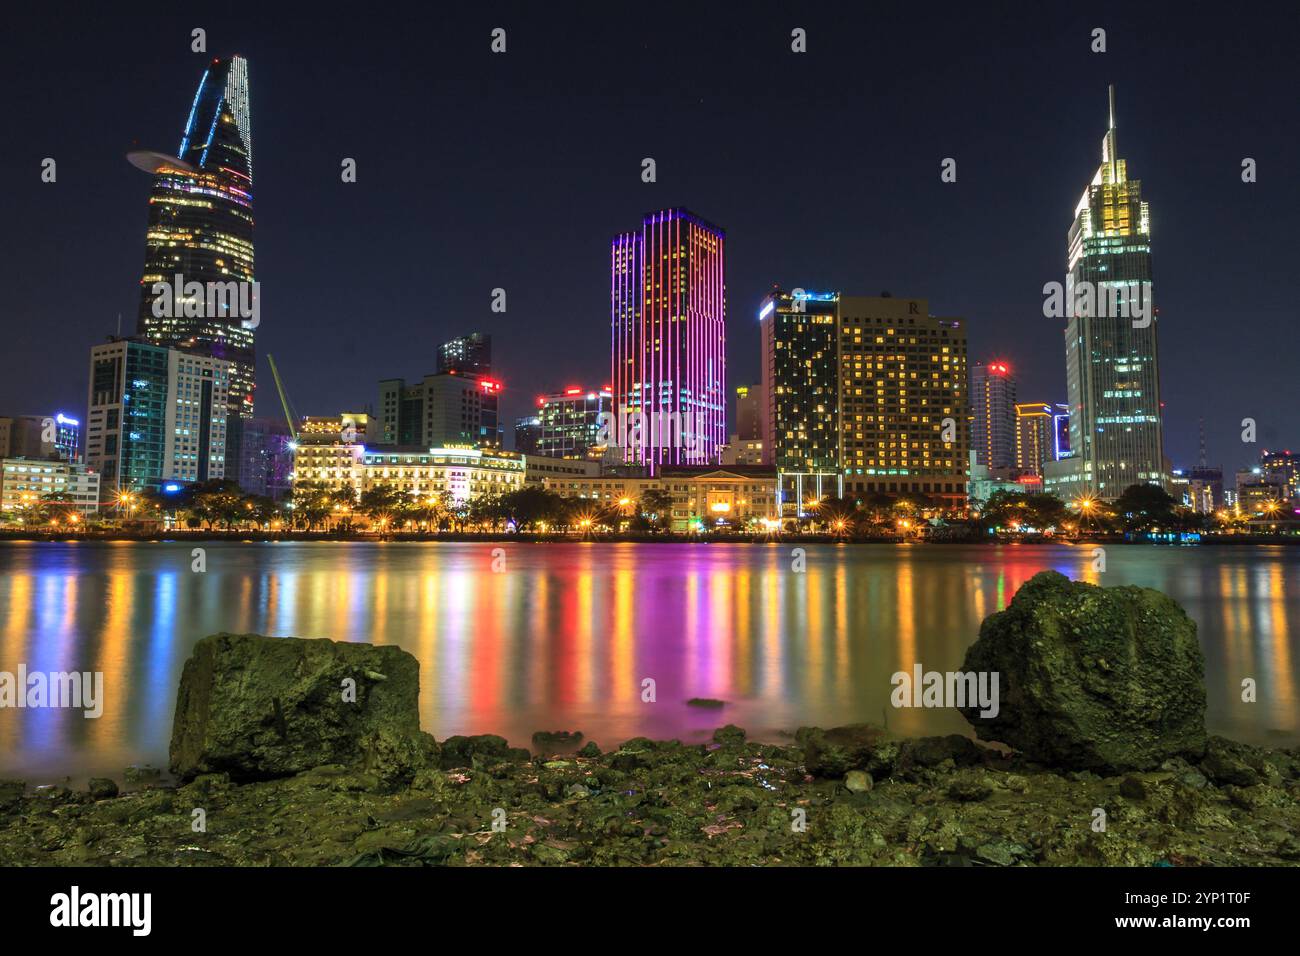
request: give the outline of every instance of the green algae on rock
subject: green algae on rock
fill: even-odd
[[[226,772],[235,780],[257,780],[291,775],[325,764],[362,762],[388,780],[407,780],[436,749],[432,736],[420,732],[418,712],[419,664],[411,654],[397,647],[223,633],[200,639],[185,664],[179,685],[170,746],[171,770],[184,781],[202,773]]]
[[[1206,748],[1204,662],[1194,623],[1176,602],[1156,590],[1129,586],[1104,588],[1070,580],[1055,571],[1036,574],[1018,590],[1007,608],[984,619],[978,639],[967,651],[963,668],[967,673],[1000,673],[1002,699],[996,716],[982,718],[976,706],[961,709],[981,739],[1003,743],[1040,762],[1061,767],[1115,772],[1151,768],[1174,756],[1200,757]]]

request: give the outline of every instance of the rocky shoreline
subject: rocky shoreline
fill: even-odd
[[[1254,866],[1300,864],[1300,750],[1263,750],[1212,737],[1201,762],[1173,758],[1154,770],[1109,776],[1049,769],[958,736],[898,740],[870,727],[805,728],[788,744],[751,743],[740,728],[726,726],[706,746],[636,738],[607,753],[576,735],[538,734],[533,754],[492,735],[443,740],[435,765],[418,770],[407,784],[386,784],[376,772],[337,764],[319,766],[290,777],[239,784],[226,773],[203,774],[180,786],[163,786],[136,770],[124,794],[111,781],[92,780],[91,793],[0,782],[0,863],[7,866],[662,865]],[[1105,830],[1097,830],[1098,810],[1105,811]]]
[[[805,727],[779,743],[749,741],[744,730],[727,724],[705,745],[634,738],[607,752],[577,732],[538,732],[527,750],[492,735],[436,740],[418,727],[420,663],[398,647],[221,633],[199,640],[181,675],[168,759],[176,784],[164,784],[158,770],[129,769],[123,794],[113,780],[92,779],[86,792],[0,780],[0,864],[121,866],[517,865],[1230,866],[1300,864],[1300,749],[1262,749],[1205,734],[1204,663],[1193,622],[1170,598],[1146,588],[1097,588],[1045,571],[1024,584],[1006,609],[987,617],[957,677],[982,690],[955,703],[984,744],[960,735],[903,740],[875,726]],[[938,672],[919,697],[944,707]]]

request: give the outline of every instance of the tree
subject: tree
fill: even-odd
[[[1163,526],[1167,527],[1175,523],[1175,500],[1162,488],[1153,484],[1142,483],[1128,486],[1115,502],[1115,510],[1124,523],[1127,530],[1134,531],[1148,530]]]
[[[385,528],[392,526],[406,499],[400,491],[390,485],[383,484],[370,486],[359,497],[356,510],[370,520],[372,524],[378,524]]]
[[[321,482],[295,482],[292,500],[294,525],[304,525],[308,530],[312,530],[328,518],[332,511],[332,504],[329,499],[329,491]]]
[[[673,495],[665,489],[651,488],[642,492],[639,499],[639,510],[649,521],[652,528],[663,531],[671,529]]]

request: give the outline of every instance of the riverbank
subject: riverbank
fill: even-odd
[[[0,542],[240,542],[251,543],[330,542],[517,543],[567,543],[704,544],[716,543],[781,544],[853,544],[1022,545],[1026,546],[1075,545],[1249,546],[1260,545],[1300,546],[1300,535],[1231,534],[1202,536],[1198,541],[1159,541],[1128,539],[1122,535],[1058,536],[1017,536],[1011,535],[935,536],[899,535],[858,536],[807,533],[735,534],[712,532],[705,534],[681,534],[669,532],[653,534],[577,534],[485,532],[389,533],[350,532],[175,530],[154,533],[108,531],[75,533],[0,529]]]
[[[1204,760],[1173,758],[1155,770],[1112,776],[1052,770],[957,736],[895,740],[866,728],[804,729],[783,745],[749,742],[741,729],[727,725],[705,746],[635,738],[608,752],[576,736],[538,735],[533,751],[510,748],[501,737],[452,738],[441,743],[439,760],[396,787],[361,769],[327,764],[284,779],[238,784],[224,774],[203,774],[183,786],[171,786],[134,771],[126,793],[107,781],[92,781],[92,793],[0,782],[0,865],[181,866],[460,865],[672,865],[1241,866],[1300,865],[1300,749],[1265,751],[1212,737]]]

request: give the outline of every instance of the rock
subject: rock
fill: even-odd
[[[712,736],[713,742],[726,746],[742,744],[746,738],[746,733],[743,729],[732,724],[728,724],[723,727],[715,729]]]
[[[900,749],[898,764],[903,768],[911,766],[937,767],[947,760],[951,760],[955,766],[970,766],[980,763],[983,758],[983,749],[968,737],[956,734],[944,736],[924,737],[904,742]]]
[[[1000,866],[1011,866],[1020,858],[1028,854],[1027,848],[1005,839],[983,843],[974,850],[974,858],[986,864]]]
[[[845,788],[851,792],[856,793],[866,792],[872,790],[873,786],[873,781],[871,776],[866,772],[859,770],[851,770],[845,775],[844,782]]]
[[[815,727],[800,728],[795,738],[803,748],[806,768],[811,774],[830,778],[843,777],[849,770],[861,769],[882,777],[887,775],[897,751],[897,745],[888,740],[886,731],[868,724],[858,724],[832,728],[825,730]]]
[[[133,765],[125,768],[123,776],[125,783],[130,786],[138,786],[145,785],[159,781],[161,777],[161,769],[148,765]]]
[[[88,785],[88,790],[91,797],[96,800],[109,799],[118,796],[119,790],[117,784],[113,780],[106,778],[90,778]]]
[[[1149,769],[1176,755],[1201,756],[1206,746],[1204,664],[1195,625],[1175,601],[1155,590],[1128,586],[1105,588],[1069,580],[1055,571],[1040,572],[1019,589],[1008,608],[985,619],[978,639],[966,652],[964,671],[999,675],[998,714],[981,718],[978,705],[960,708],[981,739],[1006,743],[1035,761],[1051,766],[1112,772]]]
[[[17,780],[0,780],[0,812],[8,812],[19,809],[21,802],[26,790],[26,782]]]
[[[1205,758],[1200,762],[1200,769],[1209,780],[1220,786],[1231,785],[1242,787],[1249,787],[1261,782],[1263,775],[1251,764],[1260,762],[1246,746],[1216,736],[1209,739]]]
[[[412,655],[398,647],[223,633],[201,639],[185,664],[180,681],[170,749],[171,769],[184,780],[201,773],[224,772],[237,782],[290,776],[324,764],[373,765],[381,776],[401,778],[424,756],[436,751],[436,744],[418,729],[419,664]]]
[[[978,802],[986,799],[992,795],[994,789],[985,779],[977,778],[960,778],[949,785],[945,793],[949,799],[959,802]]]
[[[486,734],[473,736],[453,736],[443,741],[441,749],[441,766],[445,769],[449,769],[488,765],[496,763],[519,763],[528,762],[532,755],[524,748],[510,748],[505,738],[496,735]]]
[[[551,732],[539,731],[533,734],[531,739],[534,747],[540,754],[547,755],[569,751],[577,748],[584,738],[583,732],[555,731]]]
[[[1127,798],[1138,801],[1145,800],[1148,794],[1148,789],[1146,783],[1141,778],[1131,775],[1124,778],[1120,785],[1119,790],[1120,794]]]

